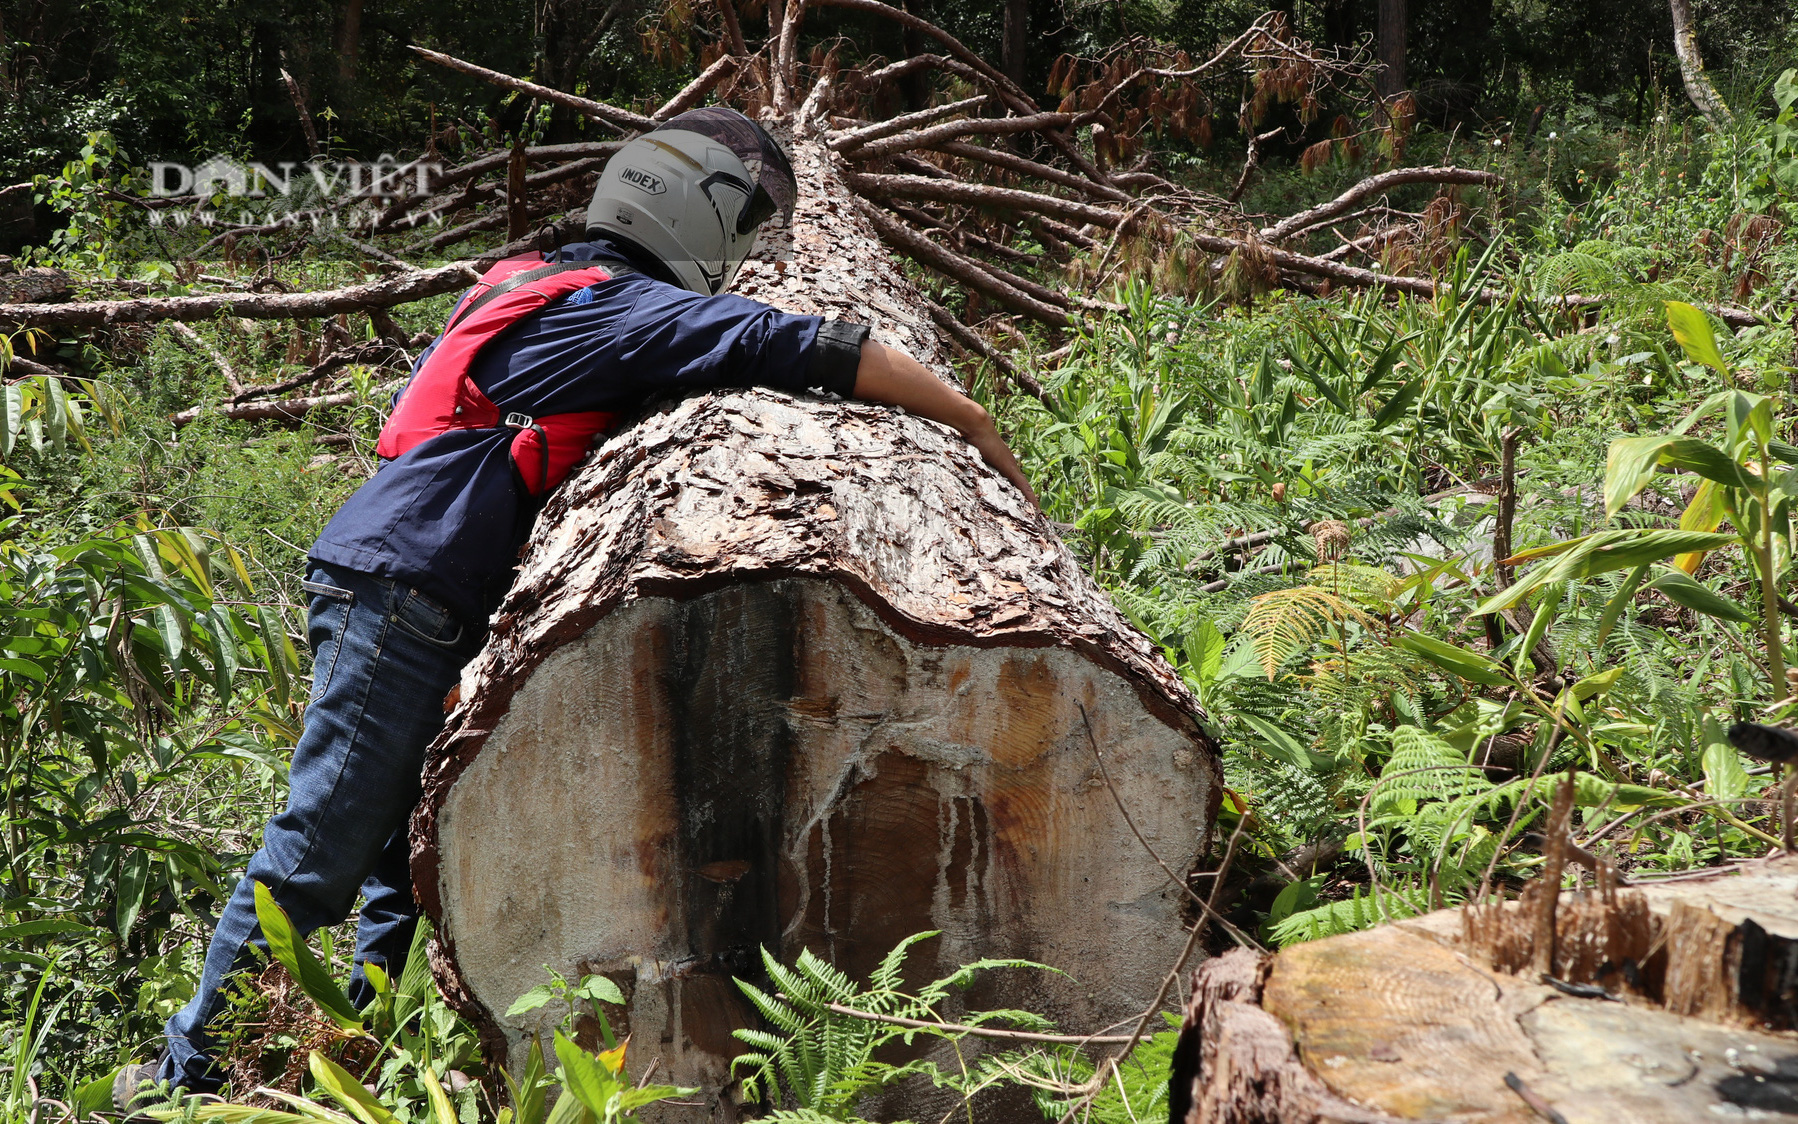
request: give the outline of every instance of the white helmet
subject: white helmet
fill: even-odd
[[[608,161],[587,211],[587,237],[605,234],[628,240],[668,266],[683,287],[703,295],[717,294],[729,285],[754,245],[760,226],[778,212],[791,221],[797,185],[787,157],[764,129],[734,109],[712,107],[686,112],[626,144]]]

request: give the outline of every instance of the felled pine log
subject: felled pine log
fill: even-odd
[[[505,1016],[514,999],[555,971],[612,977],[628,999],[610,1018],[630,1039],[633,1072],[659,1058],[656,1079],[703,1087],[709,1108],[680,1119],[735,1119],[729,1060],[743,1049],[730,1033],[756,1018],[731,977],[757,978],[760,947],[789,960],[808,947],[858,978],[904,936],[941,930],[917,955],[916,972],[941,974],[980,956],[1028,956],[1073,974],[997,972],[979,1002],[1046,1011],[1071,1030],[1096,1031],[1147,1006],[1183,940],[1181,895],[1129,830],[1117,799],[1166,861],[1188,867],[1198,857],[1220,795],[1219,763],[1191,697],[1152,644],[1115,610],[1040,516],[953,431],[893,409],[760,391],[703,394],[657,408],[603,444],[545,510],[486,648],[465,672],[413,826],[415,884],[438,929],[434,965],[447,996],[479,1025],[500,1060],[555,1013]],[[790,309],[853,317],[945,372],[945,350],[923,299],[888,259],[816,142],[794,142],[802,203],[795,223],[741,279],[738,290]],[[1118,796],[1100,778],[1101,752]]]
[[[1550,896],[1539,891],[1502,906],[1448,910],[1350,935],[1297,945],[1265,958],[1240,950],[1208,962],[1196,971],[1176,1068],[1174,1120],[1193,1124],[1360,1124],[1418,1120],[1521,1124],[1560,1120],[1572,1124],[1660,1124],[1734,1118],[1781,1119],[1798,1114],[1798,858],[1762,861],[1707,877],[1635,888],[1606,883],[1590,893]]]

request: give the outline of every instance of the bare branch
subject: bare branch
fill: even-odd
[[[997,278],[987,268],[933,242],[875,206],[857,197],[855,201],[885,242],[922,264],[990,297],[1004,306],[1055,327],[1068,327],[1072,323],[1066,312],[1035,299]]]
[[[731,55],[741,57],[749,54],[735,7],[734,0],[714,0],[724,28],[726,44]]]
[[[1398,169],[1377,174],[1364,179],[1331,201],[1287,217],[1260,231],[1260,238],[1270,242],[1279,242],[1334,217],[1347,213],[1365,201],[1402,185],[1417,183],[1469,184],[1496,188],[1504,185],[1503,177],[1495,173],[1451,166],[1435,166]]]
[[[874,174],[849,172],[844,179],[859,192],[872,196],[923,199],[1040,213],[1078,223],[1087,223],[1111,229],[1119,225],[1123,217],[1119,212],[1071,200],[1025,190],[908,175]]]
[[[316,409],[354,405],[358,400],[355,393],[341,393],[314,397],[222,405],[215,408],[195,406],[171,415],[171,421],[178,428],[191,424],[204,414],[213,413],[232,420],[265,420],[297,422]]]
[[[1014,110],[1027,114],[1037,112],[1038,108],[1032,99],[1009,78],[942,28],[909,12],[877,0],[813,0],[821,5],[843,7],[883,16],[928,35],[944,45],[955,58],[979,72]]]
[[[892,136],[914,128],[928,125],[954,115],[970,111],[986,103],[991,97],[986,94],[980,94],[973,97],[899,116],[858,129],[837,134],[828,141],[828,146],[836,152],[848,153],[869,142]]]
[[[170,330],[179,337],[192,349],[198,350],[206,357],[210,359],[223,376],[229,389],[234,396],[244,394],[244,386],[234,369],[217,349],[186,324],[176,321],[169,325]]]
[[[657,123],[663,122],[695,106],[714,88],[737,69],[738,61],[734,56],[726,54],[716,60],[691,82],[667,102],[650,115],[650,120]],[[717,0],[721,6],[730,4],[731,0]]]
[[[1130,1036],[1086,1035],[1062,1035],[1017,1031],[987,1026],[933,1022],[867,1012],[842,1004],[832,1002],[825,1005],[833,1012],[861,1020],[904,1027],[927,1029],[998,1040],[1077,1045],[1122,1043],[1131,1041]]]
[[[988,361],[1001,372],[1003,377],[1046,403],[1047,393],[1040,383],[948,310],[934,301],[926,300],[927,308],[933,320],[965,351]]]
[[[566,106],[584,115],[622,129],[643,131],[654,127],[654,121],[633,111],[590,100],[491,70],[449,55],[413,45],[409,48],[432,63],[464,73],[495,85],[525,93],[551,103]]]
[[[917,148],[928,148],[971,135],[999,135],[1055,129],[1082,123],[1094,119],[1085,114],[1039,113],[1026,116],[963,119],[889,137],[863,145],[847,153],[850,158],[860,161],[868,161]]]
[[[1132,197],[1126,192],[1002,150],[959,141],[951,141],[931,146],[932,150],[969,160],[985,163],[1014,173],[1044,180],[1080,192],[1094,198],[1117,202],[1128,202]],[[1121,182],[1121,177],[1113,177]]]
[[[348,366],[378,360],[384,365],[390,365],[397,359],[409,365],[412,357],[405,349],[384,341],[371,341],[366,343],[339,348],[301,375],[276,383],[249,387],[238,391],[224,401],[227,406],[236,405],[259,398],[264,398],[286,393],[312,384],[330,376]]]
[[[478,272],[468,264],[457,263],[368,283],[324,291],[276,294],[226,293],[183,297],[42,304],[0,305],[0,323],[43,328],[96,328],[122,323],[207,320],[223,314],[262,319],[298,319],[319,318],[346,312],[391,307],[463,288],[478,280]]]
[[[301,91],[295,79],[283,65],[279,71],[281,78],[299,117],[310,155],[314,160],[322,154],[314,122]]]

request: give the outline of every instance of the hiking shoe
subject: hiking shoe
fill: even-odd
[[[111,1096],[113,1108],[123,1119],[126,1124],[156,1124],[155,1119],[144,1114],[143,1109],[168,1098],[158,1079],[159,1060],[146,1063],[128,1063],[116,1073],[112,1083]]]

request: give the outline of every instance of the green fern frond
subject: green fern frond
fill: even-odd
[[[1279,668],[1295,655],[1310,646],[1341,622],[1353,620],[1370,626],[1372,622],[1362,610],[1329,591],[1307,585],[1262,594],[1252,599],[1249,611],[1240,629],[1248,637],[1270,681],[1276,679]]]
[[[1271,935],[1274,942],[1281,946],[1359,931],[1386,922],[1420,915],[1427,910],[1427,895],[1421,890],[1388,887],[1364,896],[1358,887],[1349,899],[1329,903],[1295,913],[1273,926]]]

